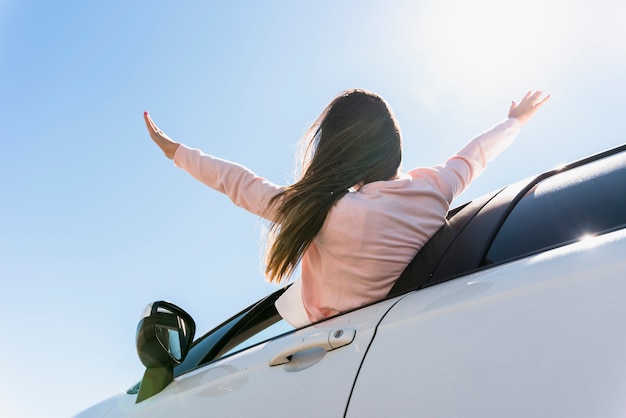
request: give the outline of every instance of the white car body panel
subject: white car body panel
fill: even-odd
[[[353,384],[363,357],[372,339],[377,324],[397,299],[383,302],[282,336],[211,363],[178,377],[161,392],[142,402],[135,404],[136,395],[110,398],[111,410],[103,416],[108,418],[171,417],[203,417],[207,416],[226,417],[343,417]],[[308,344],[322,334],[327,335],[337,330],[356,330],[354,340],[344,346],[331,351],[311,350],[293,356],[289,363],[270,367],[270,361],[289,348]],[[96,417],[87,410],[77,417]]]
[[[488,269],[406,295],[389,313],[380,325],[357,380],[347,417],[478,417],[482,418],[549,417],[626,417],[626,304],[624,300],[626,293],[626,230],[622,230]]]
[[[228,417],[258,416],[287,417],[343,417],[348,404],[347,417],[460,417],[473,418],[508,417],[626,417],[626,326],[626,304],[622,301],[626,293],[626,228],[618,231],[491,268],[361,309],[252,347],[179,376],[160,393],[138,404],[135,395],[115,396],[79,414],[78,418],[195,417],[213,416]],[[307,342],[313,335],[339,329],[356,330],[355,339],[350,344],[326,353],[317,351],[297,355],[290,363],[270,367],[269,362],[288,347]]]

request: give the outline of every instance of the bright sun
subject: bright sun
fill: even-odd
[[[548,66],[552,66],[562,53],[568,30],[567,2],[560,0],[527,0],[523,2],[511,2],[499,0],[445,0],[429,3],[430,7],[420,12],[417,40],[418,45],[425,50],[431,70],[439,81],[455,88],[474,90],[509,88],[518,83],[527,87],[530,81],[542,81],[541,76]]]

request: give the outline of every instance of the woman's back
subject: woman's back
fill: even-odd
[[[402,142],[395,116],[381,97],[362,90],[352,90],[343,93],[331,102],[309,131],[307,149],[312,158],[305,161],[305,172],[298,182],[286,187],[276,186],[239,165],[210,156],[177,144],[155,126],[147,112],[144,116],[151,137],[176,164],[207,185],[229,196],[234,203],[271,221],[274,234],[270,238],[266,271],[269,281],[280,281],[289,277],[301,262],[302,272],[295,303],[310,321],[317,321],[332,315],[384,298],[408,263],[444,223],[450,203],[476,177],[484,170],[486,164],[512,143],[520,128],[550,96],[540,100],[541,92],[528,93],[519,104],[512,103],[507,120],[475,138],[442,165],[429,168],[417,168],[404,175],[398,174]],[[279,312],[289,320],[289,312]],[[291,298],[295,292],[286,292]]]

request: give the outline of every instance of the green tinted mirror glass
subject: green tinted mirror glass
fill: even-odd
[[[166,308],[160,306],[157,311],[157,320],[155,326],[155,334],[157,339],[161,345],[169,354],[173,358],[178,361],[181,361],[183,352],[182,341],[186,339],[186,332],[184,324],[180,317]]]
[[[174,359],[180,361],[182,357],[182,353],[180,341],[180,335],[178,330],[164,327],[160,326],[156,326],[155,330],[157,338],[160,343],[168,352]]]

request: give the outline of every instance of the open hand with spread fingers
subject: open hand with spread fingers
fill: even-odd
[[[170,159],[174,159],[175,153],[180,144],[174,141],[167,135],[161,130],[160,130],[152,120],[148,112],[144,112],[144,119],[151,138],[161,149],[164,153],[166,157]]]
[[[533,92],[529,91],[522,99],[518,105],[515,101],[513,101],[509,110],[508,117],[511,118],[515,118],[522,124],[528,121],[535,113],[550,97],[550,94],[541,99],[542,92],[541,90]]]

